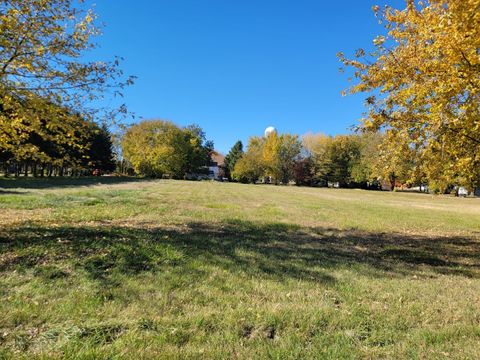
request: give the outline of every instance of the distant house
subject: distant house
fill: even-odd
[[[222,180],[224,176],[223,165],[224,167],[224,157],[218,150],[212,150],[209,155],[210,159],[208,164],[202,167],[196,172],[186,174],[185,179],[192,180]]]
[[[471,192],[469,191],[464,187],[458,187],[456,191],[457,195],[458,196],[462,196],[466,197],[467,196],[480,197],[480,188],[476,188],[472,191]]]
[[[213,180],[221,180],[223,177],[223,169],[225,157],[219,152],[215,150],[213,150],[210,154],[211,161],[209,165],[209,172],[208,177]]]

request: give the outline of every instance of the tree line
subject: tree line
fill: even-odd
[[[294,183],[298,185],[319,186],[335,185],[341,187],[379,188],[380,181],[379,154],[378,147],[383,138],[381,134],[360,134],[330,136],[310,133],[302,136],[272,132],[267,137],[250,137],[245,153],[240,141],[235,145],[226,156],[225,165],[225,171],[230,180],[247,183],[266,182],[277,184],[285,184]],[[396,177],[392,170],[391,177]]]
[[[454,185],[463,186],[471,190],[480,187],[480,60],[478,54],[480,35],[479,0],[432,0],[425,2],[407,1],[404,9],[373,6],[373,12],[385,29],[373,40],[374,48],[370,51],[359,48],[351,58],[339,52],[338,57],[353,83],[345,93],[365,93],[366,115],[358,126],[359,134],[339,136],[276,134],[266,138],[251,137],[245,152],[240,144],[226,157],[225,176],[237,181],[312,184],[333,182],[341,186],[376,186],[375,181],[412,185],[426,183],[435,191],[446,192]],[[107,129],[97,124],[111,123],[129,113],[123,103],[111,109],[97,106],[109,94],[119,97],[124,87],[133,83],[134,77],[125,77],[119,65],[121,59],[115,58],[111,61],[85,61],[88,51],[95,48],[94,38],[102,32],[96,23],[95,13],[71,0],[5,0],[0,2],[0,168],[7,174],[59,175],[88,173],[97,168],[112,168],[112,142]],[[213,145],[198,126],[182,128],[167,122],[141,124],[127,129],[118,152],[123,157],[120,168],[122,172],[158,177],[165,176],[184,178],[190,174],[205,170]],[[137,133],[146,135],[143,140]]]
[[[379,186],[379,145],[383,138],[381,134],[341,135],[333,137],[320,134],[307,134],[301,137],[293,134],[279,134],[274,132],[265,137],[254,136],[249,139],[246,151],[244,151],[242,142],[238,141],[226,156],[220,177],[245,183],[270,182],[275,184],[322,185],[335,183],[343,187],[355,187],[374,188]],[[200,178],[207,173],[214,147],[212,141],[207,140],[204,131],[197,125],[181,127],[169,121],[161,120],[145,120],[126,128],[120,142],[121,152],[125,167],[138,175],[159,178],[167,177],[177,179]],[[392,168],[389,179],[393,181],[404,181],[403,173],[398,168]]]
[[[10,124],[10,128],[14,140],[7,144],[15,146],[0,146],[0,170],[4,176],[32,176],[36,177],[51,176],[72,176],[91,175],[95,172],[113,172],[116,168],[116,159],[113,149],[113,143],[111,134],[106,125],[99,125],[92,121],[86,121],[78,115],[69,115],[64,112],[57,112],[58,119],[64,120],[54,122],[41,119],[34,124],[30,118],[24,118],[20,124],[24,128],[20,131]],[[3,131],[7,127],[4,123]]]
[[[463,185],[472,192],[475,184],[467,183],[459,176],[452,183],[437,182],[437,178],[430,178],[424,170],[421,153],[407,143],[397,143],[394,153],[390,149],[387,134],[379,132],[369,132],[332,136],[310,133],[301,136],[290,134],[278,134],[274,132],[265,137],[250,137],[245,152],[240,141],[235,144],[225,158],[225,173],[229,180],[247,183],[293,184],[307,186],[328,186],[369,189],[388,189],[417,187],[424,189],[426,184],[431,192],[442,193],[451,191]]]

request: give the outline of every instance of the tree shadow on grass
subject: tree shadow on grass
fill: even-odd
[[[125,183],[140,182],[151,181],[151,179],[131,177],[111,176],[103,176],[101,177],[83,177],[77,178],[63,177],[41,178],[0,178],[0,189],[10,189],[14,188],[23,189],[37,189],[60,188],[76,187],[81,186],[110,185]]]
[[[374,277],[432,276],[447,274],[465,277],[480,277],[480,248],[478,239],[465,237],[435,237],[409,236],[401,234],[371,233],[324,228],[306,228],[278,223],[266,224],[242,221],[232,221],[218,224],[192,223],[174,228],[101,226],[91,227],[61,227],[23,226],[0,233],[0,272],[20,271],[68,261],[104,286],[115,285],[112,281],[114,273],[133,277],[144,272],[174,271],[192,284],[209,276],[204,267],[197,264],[216,266],[227,271],[257,278],[266,278],[281,281],[293,279],[330,284],[336,282],[330,270],[342,268],[354,268],[359,274]]]

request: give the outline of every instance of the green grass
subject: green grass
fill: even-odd
[[[294,359],[307,358],[432,358],[480,359],[480,199],[463,199],[417,194],[249,185],[204,182],[152,181],[133,179],[0,180],[0,358],[49,359],[197,358],[201,359],[252,358]]]

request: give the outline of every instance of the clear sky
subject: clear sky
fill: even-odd
[[[227,152],[236,140],[247,141],[249,136],[262,134],[266,126],[273,125],[280,131],[301,134],[311,131],[332,134],[345,133],[362,116],[364,96],[342,97],[341,90],[347,88],[347,76],[338,72],[340,65],[335,55],[339,50],[350,56],[358,47],[369,48],[373,38],[383,30],[371,12],[372,4],[401,6],[405,3],[400,0],[348,0],[340,1],[306,0],[101,0],[96,3],[96,12],[105,24],[104,35],[97,39],[101,49],[97,51],[103,60],[116,55],[124,57],[123,68],[126,74],[139,76],[135,84],[125,92],[125,102],[138,118],[158,118],[171,120],[180,125],[199,124],[220,151]]]

